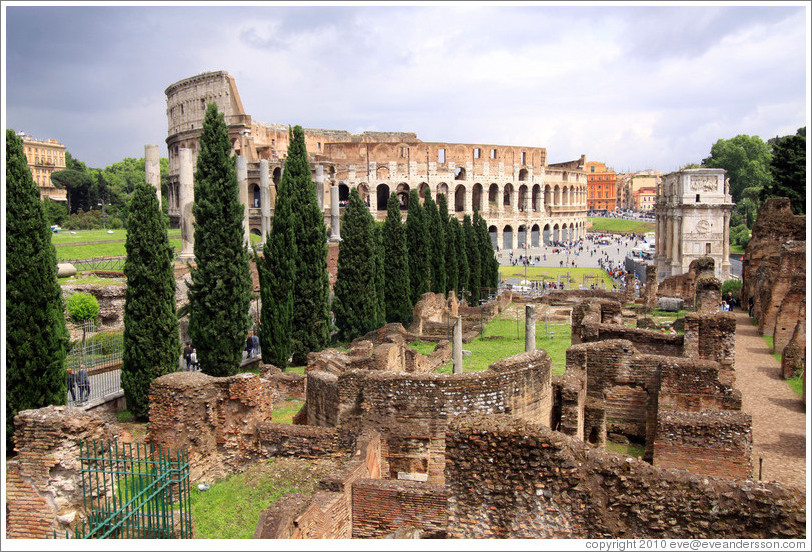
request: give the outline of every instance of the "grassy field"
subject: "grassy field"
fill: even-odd
[[[292,458],[275,458],[249,467],[245,472],[233,475],[212,484],[208,490],[202,492],[195,486],[191,489],[191,510],[196,538],[225,539],[248,539],[252,538],[261,511],[288,493],[300,493],[310,497],[320,481],[338,464],[335,460],[312,460]]]
[[[293,416],[298,413],[304,403],[304,401],[293,399],[287,399],[286,401],[278,403],[273,409],[272,416],[272,422],[279,423],[291,424]]]
[[[587,217],[587,222],[593,224],[586,229],[590,232],[609,233],[634,233],[641,234],[655,231],[655,227],[654,223],[648,222],[602,217]]]
[[[569,287],[577,287],[585,284],[584,276],[593,276],[597,277],[599,282],[604,282],[607,288],[611,289],[613,284],[612,280],[602,269],[596,268],[571,268],[549,267],[541,267],[529,266],[526,270],[527,279],[531,281],[544,281],[544,280],[557,282],[559,276],[569,273],[570,277]],[[499,271],[500,281],[509,278],[525,278],[525,267],[521,266],[502,266]],[[592,284],[596,280],[592,279],[586,281],[586,285]]]
[[[471,356],[463,356],[463,372],[484,371],[490,364],[507,357],[524,352],[524,305],[513,304],[485,327],[483,335],[463,345],[463,349],[471,351]],[[554,374],[563,374],[566,360],[566,350],[571,344],[571,328],[569,324],[560,324],[550,325],[555,334],[548,339],[543,319],[538,319],[536,326],[536,347],[546,351],[551,358]],[[448,363],[437,370],[438,373],[452,373],[452,364]]]
[[[126,229],[114,229],[112,234],[108,234],[108,230],[76,230],[75,234],[70,231],[64,230],[60,232],[52,233],[52,243],[56,245],[61,244],[82,242],[89,241],[118,240],[126,239]],[[171,237],[180,237],[181,233],[180,229],[169,229],[167,234]]]

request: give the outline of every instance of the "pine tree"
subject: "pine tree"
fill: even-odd
[[[252,285],[243,227],[244,208],[240,201],[234,160],[231,156],[231,143],[223,114],[218,112],[216,104],[210,102],[205,114],[195,175],[193,214],[195,218],[194,251],[196,266],[191,270],[189,331],[202,371],[213,376],[228,376],[238,372],[249,322],[248,312]]]
[[[173,260],[174,254],[168,238],[166,226],[153,188],[142,182],[136,185],[129,207],[128,228],[125,247],[127,254],[124,271],[127,281],[124,311],[123,357],[121,382],[128,409],[137,419],[146,419],[148,415],[148,395],[150,383],[156,378],[176,370],[180,351],[175,303],[175,286]]]
[[[411,301],[411,289],[409,278],[408,254],[405,229],[401,221],[400,207],[397,195],[393,191],[387,203],[387,215],[382,230],[384,265],[384,297],[386,317],[387,322],[398,322],[407,327],[411,320],[413,305]]]
[[[429,292],[429,245],[424,210],[419,201],[419,196],[416,190],[412,190],[409,197],[408,214],[405,225],[409,263],[409,272],[411,300],[412,304],[416,304],[423,294]]]
[[[455,216],[451,216],[451,226],[454,237],[454,249],[455,247],[458,262],[457,267],[457,297],[461,300],[465,299],[463,290],[468,290],[470,274],[470,269],[467,252],[466,242],[463,227]]]
[[[329,283],[327,268],[327,234],[322,211],[319,207],[315,184],[311,177],[311,172],[306,150],[303,128],[297,125],[293,129],[293,139],[290,143],[285,164],[285,171],[290,179],[293,200],[292,205],[294,238],[296,245],[296,258],[298,262],[295,273],[295,291],[293,295],[293,308],[291,342],[293,361],[295,365],[305,365],[308,352],[322,350],[328,343],[330,338]]]
[[[468,304],[471,306],[479,306],[481,279],[481,257],[479,244],[471,220],[470,216],[466,214],[463,223],[463,231],[468,262],[470,266],[470,270],[467,289],[468,289]]]
[[[348,205],[342,217],[337,274],[334,292],[333,310],[340,339],[349,341],[376,328],[378,314],[376,277],[377,265],[377,233],[373,217],[360,198],[357,189],[353,189],[350,194]]]
[[[447,291],[455,291],[458,298],[459,265],[457,248],[456,243],[456,236],[450,219],[448,213],[446,194],[440,194],[438,201],[438,214],[444,230],[444,238],[445,270],[447,278],[446,287]]]
[[[447,290],[447,280],[445,266],[445,230],[444,226],[441,222],[437,205],[432,198],[429,188],[427,186],[424,196],[424,207],[427,231],[430,238],[429,242],[430,250],[430,272],[431,292],[445,294]]]
[[[68,334],[65,323],[61,289],[57,280],[56,254],[37,188],[26,160],[21,139],[11,129],[7,129],[6,158],[6,385],[6,450],[11,450],[14,432],[13,418],[19,411],[53,405],[65,404],[67,395],[65,362]]]
[[[291,178],[288,172],[284,171],[279,182],[275,204],[272,226],[266,237],[262,261],[257,260],[258,273],[260,281],[260,293],[262,305],[260,314],[261,328],[259,336],[263,362],[275,365],[283,369],[289,365],[291,354],[293,303],[293,295],[295,276],[296,245],[294,235],[292,205],[293,199]],[[293,145],[292,132],[289,132],[289,144]]]

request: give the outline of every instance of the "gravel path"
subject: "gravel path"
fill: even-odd
[[[806,489],[806,424],[805,407],[801,397],[794,393],[779,374],[780,363],[771,354],[763,337],[758,334],[757,327],[752,324],[746,312],[736,310],[735,314],[737,319],[735,360],[736,386],[742,393],[742,410],[752,416],[753,453],[753,478],[758,479],[759,458],[763,458],[762,481],[774,481]]]

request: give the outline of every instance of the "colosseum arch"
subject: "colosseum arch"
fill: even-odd
[[[552,193],[553,193],[551,188],[550,185],[545,185],[544,194],[544,206],[548,206],[552,205],[553,197]]]
[[[519,187],[518,198],[518,210],[521,212],[526,212],[527,210],[528,189],[526,185],[522,185]]]
[[[511,225],[506,225],[503,230],[503,249],[512,249],[513,239],[513,231]]]
[[[570,188],[566,185],[562,187],[561,198],[562,205],[569,205],[570,203]]]
[[[540,243],[539,242],[539,228],[538,224],[534,224],[531,228],[531,232],[530,247],[539,247]]]
[[[436,201],[439,202],[440,195],[445,195],[446,197],[447,203],[448,201],[448,186],[445,182],[441,182],[437,187]]]
[[[488,189],[488,202],[490,207],[495,209],[497,207],[499,190],[497,183],[491,183]]]
[[[553,233],[552,240],[555,242],[559,242],[560,240],[559,227],[558,223],[555,223],[553,227]]]
[[[543,243],[545,246],[549,246],[551,244],[550,233],[551,232],[549,224],[545,224],[545,225],[542,232],[542,237]]]
[[[399,183],[396,189],[396,193],[398,197],[401,210],[407,210],[410,196],[410,188],[408,184],[404,183]]]
[[[517,248],[522,249],[526,246],[527,242],[527,226],[523,224],[518,227],[517,234]]]
[[[556,184],[553,191],[554,196],[554,200],[553,201],[554,205],[562,205],[561,188]]]
[[[272,176],[273,186],[278,187],[281,177],[282,171],[281,167],[276,167],[273,171]]]
[[[481,183],[477,183],[473,185],[472,194],[472,209],[477,209],[481,213],[483,209],[482,201],[483,189]]]
[[[503,205],[506,207],[511,206],[511,198],[513,191],[512,184],[508,183],[504,186],[503,199]]]
[[[456,167],[455,170],[455,180],[466,180],[466,172],[465,168],[461,167]]]
[[[254,183],[250,183],[248,187],[248,191],[250,203],[251,208],[261,208],[261,200],[260,187]]]
[[[518,177],[519,182],[520,181],[524,181],[528,180],[528,170],[523,168],[524,169],[520,169]]]
[[[389,168],[386,166],[378,166],[376,170],[376,179],[380,181],[383,180],[388,180],[389,178]]]
[[[572,223],[570,223],[569,228],[569,238],[572,242],[576,239],[575,234],[575,225]]]
[[[366,183],[360,183],[357,187],[360,197],[367,207],[370,207],[370,196],[368,187]]]
[[[565,243],[569,241],[568,228],[566,224],[563,224],[561,228],[561,241]]]
[[[349,199],[350,190],[348,185],[341,183],[338,185],[339,195],[339,206],[346,206]],[[360,195],[360,189],[359,192]]]
[[[387,211],[387,203],[389,198],[390,192],[389,186],[385,184],[379,184],[376,189],[376,200],[377,198],[376,206],[378,211]]]
[[[497,227],[493,225],[492,225],[490,226],[489,226],[488,230],[493,248],[496,249],[498,246],[498,234]]]
[[[458,185],[455,190],[454,203],[454,208],[455,212],[464,212],[465,210],[466,190],[464,185]]]
[[[531,199],[532,207],[533,212],[539,212],[541,209],[541,188],[539,184],[535,184],[532,189],[532,201]]]
[[[425,195],[426,190],[429,189],[429,185],[425,182],[421,182],[418,186],[417,191],[421,202],[424,201]]]

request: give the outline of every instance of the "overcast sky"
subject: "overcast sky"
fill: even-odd
[[[144,4],[137,6],[47,6],[4,3],[4,125],[42,139],[57,138],[77,158],[94,167],[103,167],[127,157],[143,157],[145,144],[159,144],[164,157],[167,128],[165,88],[178,80],[208,71],[225,70],[235,77],[244,107],[254,120],[351,131],[412,131],[422,140],[547,147],[548,162],[568,161],[583,154],[621,171],[653,168],[669,172],[708,156],[714,141],[742,134],[770,137],[793,133],[808,121],[809,3],[741,7],[727,2],[716,6],[493,5],[485,3],[409,6],[294,6],[251,4],[242,7]]]

